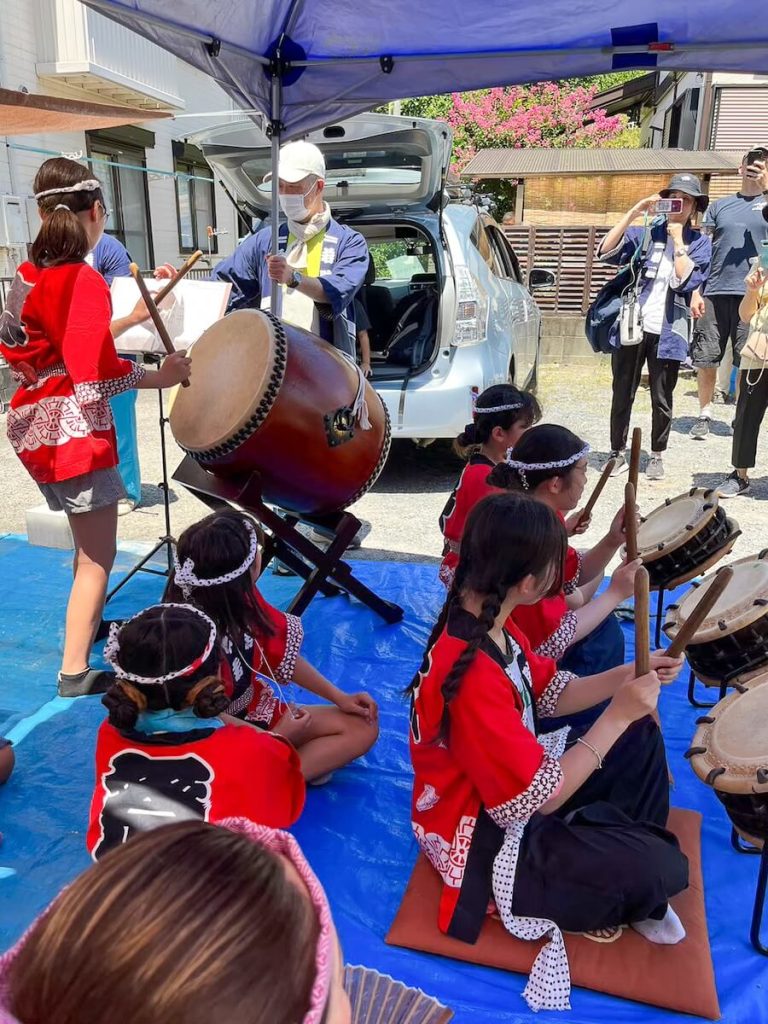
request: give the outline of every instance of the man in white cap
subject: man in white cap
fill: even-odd
[[[262,228],[244,240],[232,255],[218,263],[211,277],[233,283],[228,311],[245,308],[269,308],[272,281],[281,285],[282,319],[317,334],[354,358],[356,337],[354,313],[354,297],[364,283],[369,261],[368,247],[362,235],[333,219],[323,195],[326,171],[323,155],[317,147],[305,141],[295,141],[281,147],[279,159],[279,202],[287,222],[281,222],[279,230],[279,255],[271,256],[271,227]]]

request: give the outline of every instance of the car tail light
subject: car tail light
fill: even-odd
[[[452,343],[455,347],[465,347],[480,344],[486,340],[489,305],[487,297],[481,291],[478,283],[466,266],[458,266],[456,270],[457,295],[458,299],[456,325]]]

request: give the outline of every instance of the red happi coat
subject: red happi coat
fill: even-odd
[[[492,863],[502,844],[505,826],[512,822],[527,822],[537,809],[557,792],[563,780],[559,762],[547,754],[529,725],[538,715],[553,716],[559,696],[572,674],[558,671],[554,661],[533,655],[524,635],[513,625],[509,628],[510,664],[489,638],[485,638],[449,707],[448,739],[439,739],[445,704],[440,688],[474,631],[476,619],[461,608],[452,609],[445,629],[428,654],[412,702],[410,749],[414,772],[412,826],[421,848],[443,880],[438,925],[443,932],[466,941],[475,941],[492,898]]]
[[[287,741],[246,726],[226,725],[212,730],[202,718],[200,728],[186,733],[124,734],[105,721],[99,729],[96,747],[96,782],[90,810],[87,846],[94,859],[136,834],[166,823],[197,818],[212,822],[237,815],[270,827],[287,828],[299,818],[305,801],[305,785],[297,752]]]
[[[459,558],[459,547],[469,513],[480,500],[490,494],[503,493],[501,489],[492,487],[488,484],[487,479],[494,466],[493,462],[480,452],[475,452],[470,457],[439,518],[440,528],[445,540],[443,558],[439,573],[441,581],[448,587],[452,581]]]
[[[259,607],[270,623],[271,630],[269,634],[254,629],[237,641],[227,634],[222,639],[222,656],[220,664],[220,673],[231,701],[228,713],[254,722],[264,729],[273,729],[289,708],[269,681],[273,676],[279,686],[291,683],[303,638],[303,628],[299,617],[281,611],[269,604],[254,586],[254,595]]]
[[[510,618],[511,623],[516,624],[524,634],[531,648],[539,655],[556,660],[561,659],[568,647],[572,644],[576,628],[576,614],[568,607],[566,596],[574,591],[579,583],[581,567],[581,555],[569,545],[566,552],[562,590],[555,596],[544,598],[533,605],[515,607]]]
[[[19,386],[12,398],[7,420],[7,435],[17,455],[36,483],[44,484],[63,481],[93,471],[116,466],[118,461],[114,429],[108,398],[136,386],[144,374],[144,367],[118,357],[110,330],[112,314],[109,288],[101,276],[84,262],[42,269],[26,261],[19,269],[7,297],[6,307],[0,318],[0,350],[10,365]]]

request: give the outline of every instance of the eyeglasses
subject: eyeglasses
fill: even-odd
[[[103,218],[105,222],[108,221],[111,215],[110,211],[106,207],[103,203],[100,203],[103,213]]]

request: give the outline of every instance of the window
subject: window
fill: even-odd
[[[125,246],[133,260],[143,269],[150,269],[154,264],[147,182],[145,149],[131,144],[133,139],[127,142],[118,134],[92,132],[87,135],[89,155],[93,161],[94,173],[99,177],[110,217],[104,231],[117,237]],[[137,141],[142,141],[145,135],[151,138],[149,145],[154,146],[154,135],[133,128]]]
[[[498,276],[522,283],[522,275],[516,254],[502,232],[495,226],[487,225],[486,230],[491,246],[493,254],[494,271]]]
[[[174,144],[175,159],[177,215],[180,253],[189,253],[199,249],[217,253],[217,239],[215,235],[208,237],[208,228],[215,226],[215,206],[214,183],[212,173],[201,152],[194,147],[188,145]]]
[[[370,258],[374,261],[377,280],[409,280],[415,275],[431,274],[436,276],[436,269],[432,249],[426,242],[413,240],[414,241],[369,241]]]
[[[664,146],[669,148],[692,149],[696,148],[696,134],[698,119],[700,96],[700,89],[696,88],[684,92],[665,113],[664,124]]]

